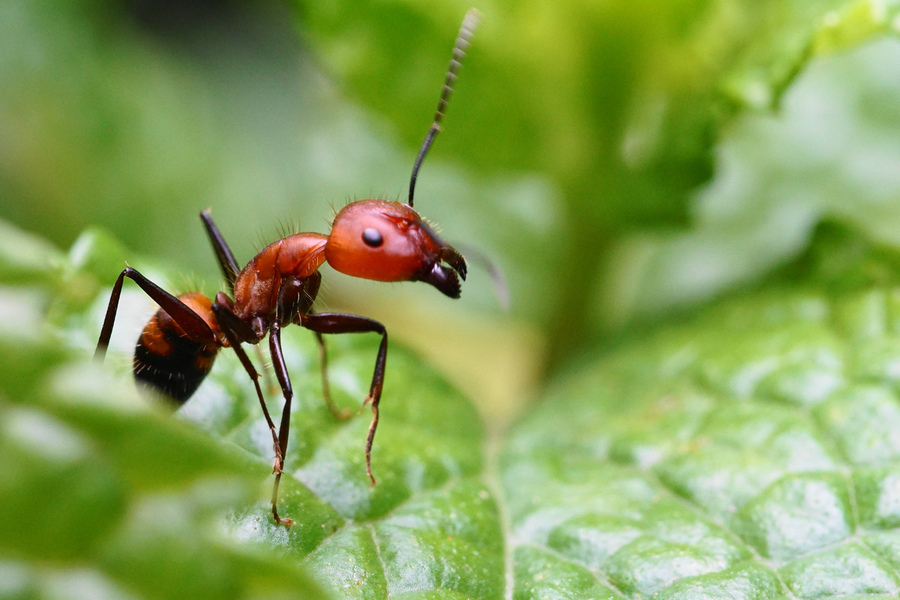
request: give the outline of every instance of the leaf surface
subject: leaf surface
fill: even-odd
[[[692,319],[659,329],[596,358],[587,358],[556,379],[543,402],[505,434],[484,428],[470,403],[410,353],[393,344],[372,465],[380,483],[369,488],[361,452],[369,419],[364,415],[337,422],[322,404],[316,343],[302,331],[286,330],[286,353],[296,395],[289,462],[282,490],[281,511],[298,522],[290,531],[271,522],[266,497],[273,449],[248,378],[232,355],[224,354],[199,393],[173,418],[130,391],[126,356],[102,368],[72,354],[97,329],[107,298],[91,268],[120,249],[97,232],[84,235],[62,268],[32,279],[11,279],[0,288],[7,299],[28,291],[53,307],[18,325],[44,335],[13,337],[8,319],[0,329],[0,354],[6,367],[2,381],[0,506],[9,517],[0,524],[0,564],[18,597],[59,597],[60,580],[76,576],[86,590],[114,597],[253,597],[257,593],[314,595],[322,585],[336,597],[466,598],[617,597],[712,598],[726,590],[735,598],[812,598],[900,592],[900,476],[896,432],[900,426],[895,354],[900,350],[900,293],[880,254],[867,263],[827,259],[850,256],[846,246],[824,244],[823,264],[833,283],[778,285],[716,304]],[[365,395],[378,341],[362,336],[331,336],[330,376],[338,404],[348,408]],[[62,274],[95,292],[94,301],[59,284]],[[882,274],[876,279],[844,277],[840,266],[850,272]],[[146,301],[127,290],[122,304]],[[50,289],[65,290],[49,303]]]

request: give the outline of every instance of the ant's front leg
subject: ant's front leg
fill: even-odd
[[[376,482],[371,469],[371,450],[379,420],[379,404],[383,388],[388,338],[386,330],[382,324],[377,321],[362,316],[336,313],[321,313],[302,316],[301,325],[319,334],[361,333],[370,332],[378,333],[382,336],[369,393],[362,406],[371,405],[373,416],[369,429],[365,448],[366,470],[372,487]]]
[[[334,402],[332,397],[328,375],[328,366],[326,346],[324,338],[321,332],[316,331],[315,334],[319,348],[321,371],[321,376],[322,394],[327,408],[334,418],[342,421],[351,418],[354,414],[352,410],[348,409],[339,409]]]

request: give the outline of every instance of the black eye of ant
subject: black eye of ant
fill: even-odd
[[[376,248],[383,244],[383,238],[379,231],[373,228],[366,228],[362,234],[362,238],[365,243],[366,244],[371,247]]]

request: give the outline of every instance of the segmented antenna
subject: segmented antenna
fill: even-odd
[[[419,169],[436,136],[441,129],[441,123],[453,90],[453,85],[457,78],[457,74],[481,16],[480,12],[472,7],[466,14],[461,25],[457,36],[435,116],[416,159],[411,176],[408,205],[413,206],[415,186]]]

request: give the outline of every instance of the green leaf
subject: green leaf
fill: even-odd
[[[0,512],[0,572],[13,597],[58,597],[64,580],[109,597],[316,597],[318,584],[337,597],[469,598],[620,597],[701,598],[810,598],[896,594],[900,589],[900,447],[896,357],[900,342],[900,297],[889,253],[858,248],[859,240],[824,231],[821,256],[803,268],[805,285],[777,285],[717,304],[691,320],[659,329],[598,359],[589,356],[556,381],[542,403],[506,434],[494,429],[487,440],[473,406],[412,355],[393,343],[373,460],[378,486],[368,487],[362,450],[369,419],[334,420],[321,401],[316,343],[295,328],[286,330],[286,355],[296,394],[292,438],[279,508],[298,522],[289,530],[272,523],[266,497],[272,446],[249,380],[231,353],[223,355],[200,391],[174,416],[152,409],[131,390],[125,355],[120,378],[108,374],[118,361],[102,366],[88,363],[81,335],[95,334],[106,305],[106,289],[98,285],[94,302],[73,304],[53,276],[0,286],[0,290],[55,288],[57,326],[36,317],[41,336],[12,337],[6,320],[0,323],[0,356],[5,366],[0,377]],[[338,404],[349,409],[365,395],[377,340],[330,337],[330,376]],[[90,268],[120,250],[94,231],[77,242],[64,277],[97,280]],[[118,329],[131,329],[128,305],[146,300],[127,287]],[[842,272],[879,274],[852,280]],[[16,367],[17,351],[30,360]]]
[[[297,520],[290,530],[272,523],[267,497],[273,449],[250,382],[232,353],[224,353],[200,392],[173,416],[133,390],[127,355],[143,319],[131,324],[135,303],[151,308],[139,291],[126,287],[119,320],[108,365],[88,361],[109,296],[98,277],[121,248],[100,232],[86,232],[58,269],[0,282],[0,453],[0,589],[8,597],[58,598],[75,589],[84,596],[178,598],[327,597],[378,598],[541,598],[545,597],[776,598],[870,597],[900,593],[900,407],[897,364],[900,351],[900,292],[897,253],[869,246],[843,229],[822,230],[813,254],[766,286],[711,306],[692,318],[660,328],[600,356],[590,354],[556,379],[541,402],[508,431],[482,425],[474,406],[411,353],[392,343],[373,466],[380,483],[368,486],[362,449],[368,427],[366,416],[336,422],[323,404],[316,342],[297,327],[285,330],[285,351],[295,391],[292,439],[282,490],[280,512]],[[368,388],[378,339],[329,335],[330,379],[339,405],[356,407]],[[45,244],[16,230],[21,246],[12,260],[33,265]],[[132,262],[168,287],[163,272],[138,258]],[[274,409],[277,387],[266,381]]]
[[[898,246],[900,226],[896,201],[900,187],[891,167],[900,153],[897,111],[899,88],[893,75],[900,53],[893,40],[884,40],[811,62],[784,95],[777,115],[748,115],[735,121],[717,149],[719,168],[711,183],[697,192],[694,201],[696,226],[689,232],[638,235],[618,248],[612,282],[601,290],[605,297],[596,304],[606,309],[600,317],[622,320],[665,314],[675,306],[699,303],[740,282],[753,279],[803,254],[818,223],[823,221],[848,225],[865,232],[869,238]]]
[[[897,526],[900,405],[894,368],[900,344],[895,266],[893,276],[879,284],[856,282],[849,287],[840,270],[829,270],[826,284],[776,286],[717,304],[686,323],[667,326],[598,360],[590,358],[559,378],[547,399],[513,431],[503,458],[503,474],[511,524],[512,551],[519,571],[532,579],[516,589],[566,589],[569,596],[589,596],[598,585],[615,594],[678,598],[811,598],[896,594],[900,589]],[[867,272],[864,260],[852,263],[856,274]]]
[[[798,3],[731,0],[717,3],[695,1],[608,3],[601,6],[578,0],[537,6],[498,2],[483,8],[483,21],[457,85],[460,97],[452,105],[454,134],[441,142],[442,152],[476,168],[541,170],[568,189],[575,179],[584,195],[566,197],[567,205],[611,217],[671,217],[676,194],[691,189],[711,174],[710,151],[727,119],[745,109],[774,108],[788,85],[811,59],[890,32],[897,9],[894,3],[877,0],[826,0]],[[299,3],[302,27],[316,43],[316,51],[356,98],[390,117],[412,148],[419,144],[423,135],[421,107],[436,96],[435,85],[425,78],[404,79],[420,65],[430,63],[437,79],[445,62],[450,41],[464,11],[457,3],[331,3]],[[603,187],[611,178],[617,190],[624,185],[627,199],[608,198]],[[623,205],[627,202],[642,204],[646,211]],[[600,198],[605,206],[591,210]]]
[[[419,179],[422,213],[442,226],[447,239],[480,248],[497,261],[510,280],[515,318],[546,334],[556,365],[597,327],[597,317],[633,300],[624,311],[665,310],[686,300],[704,298],[763,272],[805,247],[810,226],[823,211],[807,210],[805,186],[775,177],[764,167],[789,164],[805,152],[768,141],[741,159],[737,173],[765,171],[752,181],[773,182],[772,197],[792,202],[769,207],[767,194],[745,189],[743,210],[729,212],[733,198],[723,193],[718,221],[697,207],[695,189],[716,174],[727,185],[732,174],[718,144],[732,135],[735,117],[778,105],[786,88],[815,59],[891,32],[897,6],[876,0],[605,2],[499,3],[479,7],[485,14],[458,82],[445,127]],[[24,2],[0,6],[0,94],[0,189],[6,217],[67,246],[84,227],[102,222],[135,249],[170,254],[175,262],[212,273],[202,232],[193,220],[197,210],[211,206],[241,257],[261,230],[271,242],[276,221],[296,222],[302,230],[326,230],[331,207],[361,196],[402,197],[412,163],[435,105],[455,30],[467,6],[449,2],[308,2],[275,9],[266,2],[214,8],[215,19],[192,14],[170,20],[136,5],[54,1],[49,10]],[[621,236],[650,226],[683,227],[692,217],[718,268],[699,283],[688,276],[695,245],[665,245],[649,264],[624,266],[631,285],[609,280],[607,265],[619,253]],[[886,215],[880,159],[893,159],[879,144],[864,144],[859,156],[878,155],[849,170],[872,183],[851,197],[871,199],[868,212],[847,201],[847,215],[868,214],[885,232],[897,230]],[[465,292],[465,306],[480,306],[483,319],[499,320],[487,277],[475,269]],[[865,78],[865,69],[853,69],[820,96],[833,99]],[[332,290],[346,304],[356,293],[338,279]],[[392,307],[401,290],[370,301]],[[829,129],[832,120],[811,118],[815,132]],[[836,207],[847,198],[843,188],[833,186]],[[611,298],[599,291],[611,289],[631,296]],[[827,183],[828,177],[815,172],[811,180]],[[290,29],[297,23],[302,44]]]

